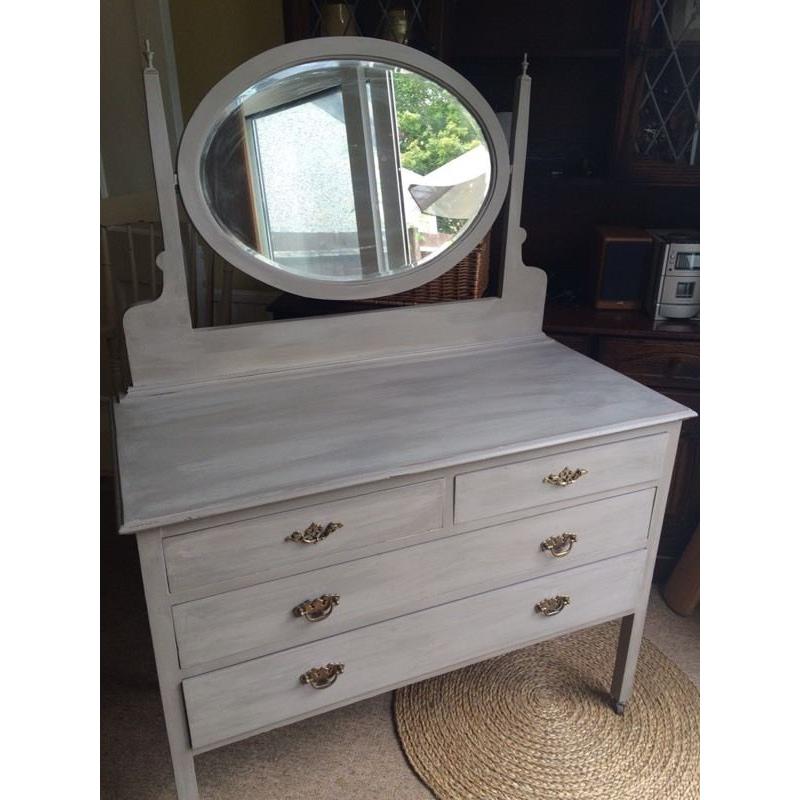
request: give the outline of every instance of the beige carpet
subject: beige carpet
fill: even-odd
[[[406,764],[393,728],[390,694],[386,694],[204,754],[196,760],[202,800],[429,800],[432,796]],[[104,538],[103,571],[103,654],[101,788],[103,800],[175,800],[175,794],[133,538]],[[699,670],[699,615],[685,620],[671,613],[654,592],[646,635],[697,682]],[[315,757],[308,757],[310,741],[318,743]]]

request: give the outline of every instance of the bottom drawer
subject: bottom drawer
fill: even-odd
[[[182,683],[193,748],[202,748],[392,688],[455,666],[632,611],[641,590],[646,550],[636,552],[474,596],[187,679]],[[310,669],[329,664],[344,664],[344,671],[324,690],[300,682],[300,676]],[[540,600],[567,595],[570,603],[554,616],[546,616],[533,609]]]

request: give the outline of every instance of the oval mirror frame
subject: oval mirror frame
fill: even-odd
[[[489,231],[505,201],[510,175],[508,144],[497,117],[481,94],[462,76],[438,60],[407,46],[382,40],[358,37],[322,37],[279,46],[254,57],[231,72],[211,89],[195,110],[184,131],[179,148],[177,178],[182,201],[199,234],[226,261],[257,279],[286,292],[311,298],[337,300],[357,300],[391,295],[423,285],[450,270],[471,252]],[[208,144],[237,98],[259,81],[283,70],[313,62],[334,59],[366,59],[404,68],[432,80],[454,95],[473,116],[483,131],[490,154],[492,169],[488,191],[480,211],[454,243],[439,254],[417,266],[394,275],[386,275],[376,279],[345,281],[327,280],[290,272],[265,256],[251,251],[223,228],[208,205],[202,183],[203,158]]]

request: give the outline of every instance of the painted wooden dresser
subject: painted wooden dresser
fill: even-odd
[[[638,310],[598,310],[584,306],[565,306],[549,302],[545,308],[543,329],[552,338],[652,388],[700,414],[700,322],[691,320],[654,321]],[[698,415],[682,425],[655,569],[655,580],[664,580],[669,576],[698,526],[700,514],[700,419]]]
[[[114,410],[123,534],[136,534],[179,799],[199,798],[193,759],[205,751],[459,666],[610,619],[624,620],[608,703],[620,713],[631,695],[649,588],[681,422],[694,412],[541,334],[545,273],[522,264],[519,217],[528,125],[529,77],[519,78],[510,150],[491,110],[463,79],[425,55],[383,42],[333,39],[288,45],[250,61],[216,88],[185,131],[177,173],[188,212],[214,248],[234,256],[208,225],[190,186],[210,121],[205,115],[271,72],[310,59],[379,59],[424,72],[457,93],[482,122],[493,156],[493,178],[481,218],[460,244],[465,251],[482,237],[505,203],[506,237],[501,298],[206,330],[191,327],[172,167],[155,69],[144,72],[164,235],[164,292],[157,301],[130,309],[124,323],[134,385]],[[395,281],[397,291],[431,278],[433,271]]]

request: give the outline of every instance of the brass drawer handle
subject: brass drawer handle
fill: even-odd
[[[570,602],[569,596],[556,595],[556,597],[544,599],[535,605],[535,611],[545,616],[553,616],[560,613]]]
[[[298,617],[303,617],[310,622],[315,622],[323,620],[330,616],[334,609],[338,604],[340,600],[340,595],[329,595],[325,594],[313,600],[308,600],[297,606],[293,610],[293,614]]]
[[[553,537],[549,537],[541,543],[541,550],[548,552],[555,558],[559,558],[564,557],[570,553],[574,544],[577,540],[577,534],[566,532]]]
[[[574,470],[566,467],[557,474],[551,474],[543,479],[544,483],[554,486],[567,486],[573,484],[584,475],[588,473],[588,469],[578,468]]]
[[[337,530],[343,527],[343,524],[339,522],[330,522],[324,527],[317,523],[312,523],[304,532],[296,531],[286,537],[285,541],[292,541],[305,544],[315,544],[324,540]]]
[[[327,665],[310,669],[300,676],[300,682],[305,685],[308,685],[316,689],[322,689],[330,687],[337,679],[344,669],[344,665],[340,663],[329,663]]]

